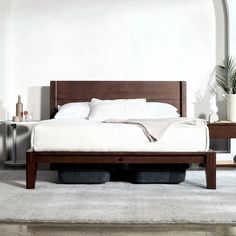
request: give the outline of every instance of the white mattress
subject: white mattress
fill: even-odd
[[[89,151],[87,152],[96,151],[141,151],[155,152],[160,151],[168,152],[177,151],[191,151],[195,152],[200,151],[207,151],[209,147],[209,137],[207,125],[196,125],[198,126],[183,124],[173,124],[169,127],[158,141],[150,143],[140,127],[128,124],[122,124],[100,123],[95,121],[83,120],[59,120],[53,119],[40,122],[34,128],[32,134],[32,146],[35,151]]]

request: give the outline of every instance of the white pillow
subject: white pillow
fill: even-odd
[[[58,106],[59,110],[56,114],[54,118],[57,119],[87,119],[90,111],[90,103],[88,102],[76,102],[72,103],[68,103],[62,106]]]
[[[154,119],[154,118],[158,119],[163,118],[173,118],[178,117],[181,115],[177,112],[177,108],[174,106],[170,104],[158,102],[147,102],[146,105],[146,114],[145,118],[150,119]]]
[[[109,119],[135,119],[144,118],[145,113],[146,109],[146,99],[127,99],[105,100],[101,100],[93,98],[91,101],[91,109],[89,115],[89,120],[94,120],[103,121]]]

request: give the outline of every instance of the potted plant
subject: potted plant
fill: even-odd
[[[225,93],[223,96],[227,99],[227,119],[233,122],[236,122],[236,64],[233,58],[226,58],[222,63],[222,65],[217,65],[215,69],[215,80],[216,84],[222,88]]]

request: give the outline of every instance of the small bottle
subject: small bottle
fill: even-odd
[[[21,102],[21,97],[22,96],[18,95],[18,102],[16,104],[16,117],[17,115],[20,119],[20,121],[23,121],[23,104]]]

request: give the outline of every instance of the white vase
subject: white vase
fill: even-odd
[[[215,94],[211,96],[210,101],[210,111],[209,122],[212,123],[217,122],[219,121],[219,117],[217,113],[218,112],[218,108],[216,102],[216,94]]]
[[[227,101],[227,120],[229,120],[233,122],[236,122],[236,94],[228,94],[226,95]]]

